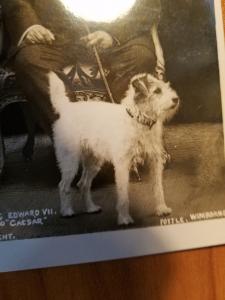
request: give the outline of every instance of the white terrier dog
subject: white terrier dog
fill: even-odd
[[[134,222],[129,213],[129,201],[128,190],[130,169],[147,156],[150,160],[153,173],[153,190],[155,202],[155,211],[158,216],[168,214],[172,211],[165,204],[162,180],[164,154],[165,152],[162,139],[163,122],[174,115],[179,105],[179,99],[177,93],[166,83],[148,74],[141,74],[132,78],[126,95],[121,104],[114,104],[103,102],[71,102],[67,95],[65,86],[56,74],[52,72],[49,75],[51,101],[60,118],[53,125],[53,136],[56,155],[61,173],[61,181],[59,185],[61,212],[62,216],[72,216],[74,213],[71,196],[71,184],[78,170],[80,160],[83,165],[83,172],[79,184],[83,199],[86,204],[87,213],[99,212],[100,207],[94,204],[91,197],[91,188],[92,182],[106,160],[114,165],[118,199],[117,205],[118,217],[118,224],[128,224]]]

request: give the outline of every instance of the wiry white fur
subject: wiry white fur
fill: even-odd
[[[80,160],[83,165],[83,173],[79,183],[83,199],[86,202],[87,212],[95,212],[101,209],[92,202],[90,190],[92,182],[105,161],[111,162],[114,166],[115,170],[115,175],[118,197],[117,207],[118,215],[118,224],[128,224],[134,222],[129,213],[129,199],[128,195],[129,171],[136,158],[140,157],[146,153],[151,160],[154,177],[153,189],[156,202],[155,204],[156,214],[161,215],[170,213],[171,209],[167,207],[165,203],[162,183],[163,161],[162,124],[165,119],[176,110],[172,99],[177,98],[176,92],[170,88],[169,84],[160,81],[150,75],[142,74],[134,77],[131,82],[126,96],[121,104],[114,104],[103,102],[70,102],[66,94],[65,88],[63,83],[54,72],[49,73],[50,93],[52,103],[56,111],[60,116],[58,120],[53,124],[53,132],[56,155],[62,177],[59,186],[61,205],[61,214],[64,216],[70,216],[74,214],[70,192],[72,182],[77,172]],[[139,123],[135,119],[130,117],[126,110],[127,106],[132,112],[141,111],[151,118],[151,114],[156,120],[156,124],[150,129],[146,126]],[[141,87],[143,94],[140,103],[135,103],[134,99],[137,92],[134,87],[136,80]],[[162,91],[161,95],[154,94],[154,90],[159,86]],[[146,86],[146,80],[150,85]]]

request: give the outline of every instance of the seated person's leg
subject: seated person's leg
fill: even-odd
[[[13,63],[13,67],[16,73],[17,79],[21,87],[32,107],[36,117],[43,129],[49,133],[51,132],[51,124],[57,116],[52,107],[49,98],[47,73],[51,70],[61,69],[67,62],[63,60],[62,56],[58,50],[44,45],[31,45],[21,49],[19,53],[16,56]]]
[[[126,91],[131,78],[135,75],[139,73],[153,73],[155,69],[156,63],[156,57],[154,52],[153,47],[144,45],[131,43],[131,44],[127,43],[127,44],[121,47],[114,51],[110,57],[110,62],[106,61],[109,66],[110,74],[108,78],[110,87],[116,102],[119,102],[123,98]]]

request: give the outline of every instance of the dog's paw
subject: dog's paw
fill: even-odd
[[[158,205],[156,209],[156,215],[159,216],[165,216],[171,214],[172,211],[173,210],[165,205]]]
[[[68,208],[62,208],[60,209],[60,213],[62,217],[67,218],[74,216],[75,214],[74,210],[70,207],[66,207]]]
[[[101,206],[99,206],[93,203],[93,204],[88,207],[86,211],[88,214],[92,214],[101,212],[102,210]]]
[[[129,215],[119,215],[118,218],[118,225],[126,225],[133,224],[134,222],[133,218],[128,214]]]

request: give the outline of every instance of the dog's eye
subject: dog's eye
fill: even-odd
[[[154,94],[160,94],[162,92],[160,88],[158,88],[154,90]]]

